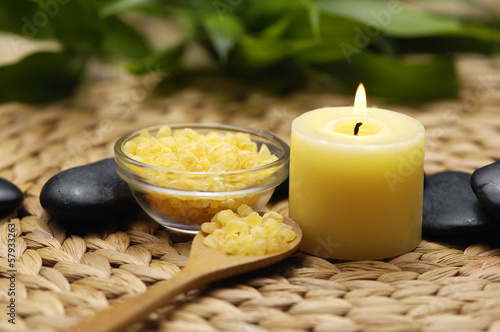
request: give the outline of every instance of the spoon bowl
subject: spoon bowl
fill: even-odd
[[[188,262],[184,268],[175,276],[171,279],[156,283],[146,291],[111,308],[99,313],[95,316],[78,324],[69,330],[75,331],[104,332],[121,331],[132,324],[145,318],[152,311],[167,303],[177,295],[218,280],[242,274],[269,266],[287,257],[296,251],[302,239],[302,231],[299,225],[289,218],[284,217],[284,222],[292,227],[297,236],[293,241],[289,242],[286,250],[273,254],[254,256],[232,255],[207,247],[203,242],[207,234],[200,232],[194,237]]]

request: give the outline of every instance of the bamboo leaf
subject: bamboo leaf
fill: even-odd
[[[159,16],[170,14],[164,1],[158,0],[102,0],[98,2],[100,14],[105,17],[127,13],[133,12],[149,14]]]
[[[368,34],[382,31],[391,36],[405,37],[426,36],[449,33],[460,29],[460,23],[457,19],[437,15],[411,9],[410,7],[399,1],[348,0],[308,0],[313,2],[325,13],[356,20],[363,24],[361,27]]]
[[[250,68],[261,68],[272,65],[279,61],[293,58],[296,63],[308,64],[317,63],[326,63],[340,60],[346,57],[345,45],[351,43],[356,40],[356,33],[355,28],[357,24],[354,20],[337,18],[322,14],[318,20],[319,24],[318,28],[321,38],[315,38],[315,33],[312,28],[306,12],[301,15],[295,15],[286,32],[279,38],[268,37],[267,34],[262,37],[256,37],[248,35],[244,35],[239,41],[232,55],[231,64],[232,68],[238,66]],[[356,54],[360,52],[362,48],[357,48]]]
[[[14,1],[0,1],[0,30],[14,33],[29,38],[46,38],[50,36],[47,26],[49,18],[48,14],[34,2],[25,0],[18,0]]]
[[[181,69],[181,62],[182,56],[184,52],[185,44],[182,43],[166,49],[160,52],[154,53],[145,58],[136,61],[131,63],[126,68],[131,72],[135,74],[143,74],[153,72],[173,72],[177,71]]]
[[[290,27],[296,17],[296,12],[289,12],[284,15],[274,23],[269,26],[262,31],[261,36],[265,38],[269,38],[269,39],[282,37],[287,31]]]
[[[222,19],[219,15],[213,14],[205,15],[202,19],[202,23],[209,38],[219,58],[222,62],[226,62],[228,57],[229,53],[238,39],[244,32],[244,27],[236,16],[228,13]]]
[[[311,26],[311,30],[315,39],[318,40],[321,38],[320,15],[321,17],[320,12],[318,7],[313,5],[311,2],[307,9],[309,19]]]
[[[48,13],[50,17],[49,25],[55,37],[62,43],[66,50],[77,52],[79,54],[90,54],[96,52],[99,48],[102,35],[102,22],[94,2],[94,0],[66,0],[57,5]],[[41,7],[45,2],[43,0],[36,0]]]
[[[33,103],[38,103],[50,101],[62,98],[67,96],[73,92],[79,82],[81,70],[81,63],[63,53],[44,52],[33,54],[12,65],[0,67],[0,103],[14,101]]]
[[[399,53],[458,53],[462,52],[467,53],[479,53],[489,55],[500,53],[500,31],[486,27],[472,26],[465,26],[455,33],[451,33],[445,36],[436,36],[407,39],[397,39],[396,42]]]
[[[258,69],[270,66],[289,57],[293,54],[294,50],[299,48],[300,41],[295,42],[293,41],[278,40],[269,38],[256,38],[251,36],[245,35],[239,41],[234,50],[233,55],[230,59],[229,66],[234,68],[245,69]],[[306,40],[304,43],[310,46],[314,45],[316,43]]]
[[[455,97],[459,89],[455,72],[453,59],[448,56],[444,56],[421,59],[396,60],[367,52],[363,52],[352,58],[352,62],[348,64],[344,61],[318,67],[324,72],[329,73],[336,84],[350,91],[354,91],[359,83],[363,82],[367,90],[368,95],[377,96],[391,99],[413,101],[421,101],[442,98]]]
[[[111,57],[134,59],[139,59],[148,56],[151,52],[151,48],[143,37],[133,28],[117,17],[115,16],[109,16],[104,21],[104,31],[102,45],[102,51],[106,56]]]
[[[245,24],[247,31],[252,31],[258,33],[264,30],[274,24],[284,16],[291,13],[295,13],[299,12],[304,13],[305,7],[302,0],[284,0],[262,1],[255,1],[239,0],[239,4],[237,6],[233,6],[235,15],[238,15]]]

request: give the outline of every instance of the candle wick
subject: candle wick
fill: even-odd
[[[362,122],[357,122],[359,123],[356,123],[354,130],[354,135],[358,135],[360,127],[362,124]]]

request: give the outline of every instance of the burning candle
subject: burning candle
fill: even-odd
[[[395,256],[411,250],[417,246],[421,240],[423,192],[424,128],[420,122],[406,115],[383,109],[367,108],[364,88],[361,84],[356,94],[354,107],[321,108],[305,113],[294,120],[292,124],[290,170],[290,195],[289,199],[290,217],[299,223],[302,228],[304,236],[301,249],[309,254],[336,259],[379,259]]]

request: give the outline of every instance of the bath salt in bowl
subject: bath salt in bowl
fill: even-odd
[[[116,168],[119,175],[126,181],[139,204],[153,219],[167,228],[178,232],[196,234],[200,229],[200,225],[211,220],[217,212],[229,209],[236,211],[241,205],[246,204],[257,212],[266,205],[273,193],[275,188],[288,177],[289,146],[280,139],[268,133],[234,125],[205,123],[178,123],[146,128],[128,134],[119,139],[115,145]]]

